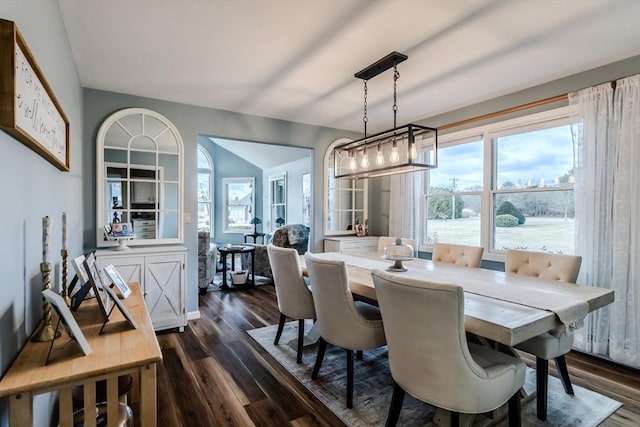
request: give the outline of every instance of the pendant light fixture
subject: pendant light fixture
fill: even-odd
[[[406,60],[407,56],[397,52],[393,52],[353,75],[364,81],[364,138],[336,146],[334,150],[334,170],[335,178],[347,178],[354,179],[375,177],[437,168],[437,129],[414,124],[396,127],[397,103],[397,82],[399,75],[397,64]],[[393,67],[393,128],[367,137],[367,80]]]

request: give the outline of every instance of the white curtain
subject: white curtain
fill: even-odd
[[[421,188],[420,184],[422,175],[421,173],[414,172],[394,175],[390,175],[390,193],[389,224],[389,235],[393,237],[398,237],[412,239],[418,244],[419,220],[419,209]],[[413,248],[415,249],[417,254],[417,248]]]
[[[578,138],[578,161],[575,173],[576,233],[576,252],[583,257],[579,284],[613,289],[615,293],[614,303],[589,315],[584,327],[576,332],[575,347],[580,350],[607,357],[618,362],[640,368],[640,223],[640,112],[640,74],[616,82],[615,89],[608,83],[570,94],[570,103],[578,108],[583,117],[582,131]]]

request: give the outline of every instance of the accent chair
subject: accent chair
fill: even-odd
[[[386,342],[379,308],[360,301],[355,301],[349,289],[348,275],[345,263],[341,261],[325,260],[308,252],[304,255],[310,280],[320,336],[317,358],[311,378],[316,379],[319,373],[328,343],[341,348],[346,351],[347,373],[347,408],[353,408],[353,379],[354,375],[353,356],[354,350],[359,352],[384,346]]]
[[[269,244],[267,247],[268,255],[271,266],[276,293],[278,306],[280,313],[279,325],[273,345],[278,345],[287,318],[298,319],[297,364],[302,363],[302,356],[304,340],[304,319],[316,319],[313,296],[304,279],[297,252],[294,248],[282,248]]]
[[[459,426],[460,413],[476,414],[491,411],[508,402],[510,427],[520,425],[520,390],[525,381],[525,364],[517,358],[487,347],[467,342],[464,324],[464,293],[462,287],[450,284],[435,283],[386,272],[375,270],[372,276],[382,316],[388,348],[389,365],[394,384],[392,399],[386,426],[393,426],[397,424],[406,392],[420,400],[451,412],[451,426]]]
[[[568,333],[563,327],[561,330],[544,333],[514,346],[517,349],[536,356],[537,417],[541,420],[546,420],[547,414],[548,364],[549,359],[554,359],[561,380],[566,393],[572,395],[574,394],[564,355],[572,349],[574,335]],[[572,283],[576,282],[579,272],[582,258],[579,256],[517,250],[508,250],[506,254],[505,269],[506,273],[537,277]]]

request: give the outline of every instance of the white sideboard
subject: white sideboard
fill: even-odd
[[[140,284],[143,291],[146,304],[155,331],[178,327],[182,333],[187,322],[185,299],[185,271],[186,257],[188,249],[183,246],[174,246],[133,247],[126,251],[104,250],[97,250],[95,254],[98,266],[101,269],[112,263],[126,282],[136,282]]]
[[[372,236],[358,237],[354,236],[338,236],[334,237],[325,237],[324,242],[324,252],[334,252],[357,251],[377,251],[378,241],[378,236]]]

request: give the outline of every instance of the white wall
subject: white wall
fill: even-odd
[[[0,18],[15,22],[70,122],[70,148],[71,172],[61,172],[38,154],[4,132],[0,130],[0,193],[1,197],[0,220],[3,230],[0,242],[0,271],[2,275],[0,282],[0,377],[4,373],[41,318],[41,292],[42,284],[39,265],[42,260],[42,217],[49,215],[54,221],[51,231],[49,260],[54,266],[53,278],[56,290],[60,288],[61,215],[65,210],[68,215],[68,237],[70,256],[77,256],[82,252],[83,206],[81,183],[83,177],[82,154],[82,91],[79,78],[57,2],[34,0],[0,0]],[[36,400],[34,425],[48,425],[53,402],[49,394]],[[0,426],[6,426],[8,417],[7,398],[0,400]]]

